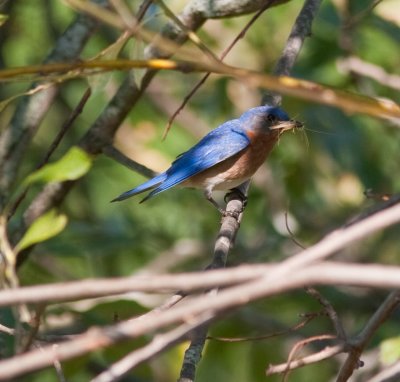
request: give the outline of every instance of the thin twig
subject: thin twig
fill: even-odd
[[[343,352],[345,348],[345,344],[337,344],[339,345],[325,347],[324,349],[318,352],[313,354],[291,362],[289,363],[285,363],[277,365],[270,365],[266,371],[266,375],[269,376],[273,374],[283,373],[288,370],[292,370],[311,364],[319,362],[325,359],[331,358],[336,355]]]
[[[400,76],[395,74],[388,73],[381,67],[368,62],[364,61],[359,58],[355,56],[351,56],[346,58],[340,59],[337,63],[339,70],[348,73],[354,73],[360,76],[368,77],[381,84],[388,87],[392,88],[396,90],[400,90]]]
[[[369,14],[371,13],[373,9],[383,1],[384,0],[374,0],[369,4],[368,3],[367,7],[347,20],[346,22],[343,26],[343,28],[352,28],[357,24],[364,18]]]
[[[217,56],[208,48],[206,44],[202,42],[199,36],[194,32],[188,28],[186,26],[170,9],[163,0],[154,0],[154,2],[158,4],[162,9],[166,15],[168,17],[180,28],[184,31],[190,40],[212,60],[219,60]]]
[[[234,39],[224,50],[220,56],[220,61],[222,61],[237,43],[241,39],[243,38],[249,29],[254,23],[262,14],[266,10],[278,0],[269,0],[250,20],[245,26],[242,30]],[[176,110],[171,116],[168,121],[163,134],[163,139],[165,139],[168,133],[171,128],[172,124],[178,115],[184,108],[192,97],[197,91],[205,82],[209,77],[213,73],[207,72],[192,89],[184,98],[182,102]]]
[[[287,365],[290,365],[296,353],[302,348],[308,344],[313,342],[325,340],[331,340],[337,338],[333,335],[329,334],[321,334],[323,335],[318,335],[310,337],[307,338],[297,342],[293,347],[290,352],[288,358]],[[289,374],[290,371],[289,366],[284,372],[283,382],[287,382]]]
[[[136,172],[146,177],[151,178],[157,175],[157,173],[143,165],[131,159],[126,156],[120,151],[111,145],[103,146],[102,152],[107,156],[113,159],[119,163]]]
[[[350,348],[348,356],[340,370],[336,382],[346,382],[352,375],[355,369],[359,368],[363,364],[360,357],[364,349],[376,331],[381,325],[385,321],[389,318],[395,308],[399,306],[400,302],[400,291],[397,290],[390,293],[386,299],[377,310],[367,323],[359,335],[349,343]]]
[[[322,0],[306,0],[293,26],[282,54],[277,63],[274,70],[274,74],[282,76],[290,74],[306,38],[311,36],[312,23],[321,4]],[[279,94],[268,92],[263,94],[262,104],[269,104],[277,106],[281,104],[282,96]]]
[[[207,340],[211,340],[215,341],[232,343],[243,342],[250,342],[263,340],[272,338],[295,332],[307,325],[311,321],[318,315],[310,315],[312,314],[306,316],[306,318],[290,328],[273,333],[265,335],[254,336],[234,338],[229,337],[225,337],[207,336]]]
[[[303,249],[307,248],[303,245],[296,239],[294,234],[291,229],[289,225],[288,218],[288,214],[285,210],[285,225],[288,232],[292,241],[298,246]]]
[[[395,382],[399,380],[400,380],[400,361],[398,361],[393,364],[378,373],[374,376],[367,381],[369,382]]]
[[[67,120],[62,125],[60,130],[54,139],[49,148],[43,159],[39,162],[35,168],[36,171],[41,168],[48,163],[50,158],[59,145],[61,141],[78,116],[82,113],[84,106],[87,102],[91,94],[91,90],[92,89],[88,88],[83,95],[81,99],[78,104],[69,116]],[[25,198],[29,189],[29,185],[16,199],[10,208],[8,215],[9,220],[15,213],[17,209],[20,204]]]
[[[46,305],[42,304],[40,304],[36,309],[31,321],[31,329],[28,334],[24,344],[23,344],[22,348],[22,352],[25,352],[29,350],[36,337],[38,333],[42,317],[45,311],[46,307]]]
[[[62,369],[62,366],[60,362],[56,357],[53,362],[53,365],[56,371],[56,372],[59,382],[67,382],[66,378],[65,377],[64,373]],[[58,346],[57,344],[51,345],[56,348]]]
[[[118,128],[128,113],[141,97],[144,91],[151,82],[156,73],[155,69],[149,69],[142,79],[140,87],[136,86],[135,82],[129,77],[120,87],[113,98],[90,128],[82,140],[80,144],[82,148],[92,155],[97,155],[102,152],[103,147],[109,145],[112,140]],[[216,4],[212,7],[202,8],[202,4],[197,2],[191,2],[187,5],[179,16],[180,18],[190,30],[197,30],[208,18],[219,17],[226,17],[236,15],[240,15],[256,11],[257,3],[252,0],[239,2],[241,4],[232,3],[232,6],[224,8],[223,5]],[[26,226],[51,208],[60,204],[75,184],[77,181],[68,181],[66,182],[49,184],[43,190],[33,201],[25,215],[25,224]],[[168,23],[161,33],[161,34],[167,38],[183,44],[186,41],[184,32],[174,27],[175,26]],[[148,57],[157,57],[157,50],[149,48],[147,52]],[[21,232],[25,228],[21,226]]]
[[[0,209],[2,210],[8,198],[9,189],[17,177],[16,175],[21,161],[31,140],[58,93],[58,86],[52,86],[45,90],[29,97],[23,97],[18,104],[9,126],[0,136]],[[79,15],[58,39],[54,48],[43,62],[47,63],[56,62],[66,62],[76,60],[89,38],[95,31],[98,26],[98,22],[90,17],[83,15]],[[105,5],[107,0],[92,0],[101,5]]]
[[[324,307],[324,309],[331,321],[335,329],[336,334],[339,339],[346,341],[347,337],[342,324],[339,318],[337,313],[330,302],[318,291],[312,287],[306,287],[306,292],[314,298],[318,300],[320,304]]]
[[[15,334],[15,330],[6,326],[2,324],[0,324],[0,332],[5,333],[12,336]]]
[[[152,358],[161,352],[170,348],[176,344],[182,341],[193,328],[196,326],[193,324],[184,324],[163,334],[156,335],[150,343],[130,353],[116,362],[109,368],[91,380],[91,382],[115,382],[119,380],[131,370],[138,365]]]

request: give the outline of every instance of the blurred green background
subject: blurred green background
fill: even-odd
[[[285,134],[265,164],[253,178],[248,204],[235,246],[229,257],[229,266],[247,263],[278,261],[299,251],[286,227],[285,213],[292,232],[304,246],[310,246],[327,233],[377,201],[365,198],[363,191],[370,189],[377,193],[396,193],[400,188],[400,129],[393,123],[360,115],[347,115],[340,110],[284,96],[283,107],[292,117],[305,122],[305,130]],[[121,203],[109,204],[110,200],[146,179],[109,158],[102,156],[97,158],[91,170],[70,193],[60,209],[68,218],[68,224],[60,234],[36,246],[18,273],[22,286],[88,278],[122,276],[143,272],[200,271],[210,260],[220,221],[219,215],[197,190],[173,189],[139,206],[137,197]],[[158,74],[148,91],[121,126],[115,139],[115,145],[128,156],[156,171],[164,170],[177,155],[187,149],[209,130],[259,104],[261,92],[235,80],[213,75],[197,93],[179,117],[165,141],[161,139],[167,120],[201,75],[164,72]],[[293,71],[294,76],[358,93],[400,101],[399,89],[357,73],[346,71],[343,62],[354,56],[400,78],[400,16],[395,1],[385,1],[366,14],[362,13],[372,1],[324,1],[315,20],[312,36],[307,40]],[[40,64],[57,39],[76,14],[61,1],[31,0],[3,1],[1,12],[9,18],[0,28],[0,67],[10,67]],[[297,332],[266,340],[232,343],[208,342],[198,373],[198,381],[280,381],[280,376],[265,377],[265,369],[271,364],[284,362],[295,342],[308,336],[334,332],[327,317],[319,317]],[[227,337],[260,336],[290,327],[299,321],[299,314],[322,310],[317,302],[301,291],[257,302],[227,316],[212,327],[211,335]],[[94,325],[104,325],[137,315],[162,302],[165,296],[149,296],[135,293],[116,299],[103,299],[48,306],[43,320],[42,331],[48,333],[78,333]],[[267,10],[226,58],[227,63],[268,73],[272,71],[303,1],[293,0],[289,3]],[[15,191],[41,160],[61,125],[69,116],[87,87],[87,78],[62,83],[61,90],[29,148],[15,184]],[[352,288],[320,288],[336,309],[350,335],[357,333],[384,298],[384,292]],[[82,137],[126,77],[126,72],[89,79],[93,93],[80,116],[63,140],[52,159],[57,160]],[[398,264],[398,228],[393,228],[349,247],[334,258],[347,261]],[[123,355],[149,340],[145,338],[62,364],[69,382],[88,380]],[[183,344],[132,372],[124,381],[173,381],[177,378],[184,349]],[[214,52],[220,53],[251,19],[250,15],[224,20],[209,20],[198,34]],[[293,371],[290,381],[327,381],[335,375],[340,364],[334,359]],[[87,44],[81,59],[91,58],[116,40],[118,32],[109,27],[101,27]],[[374,337],[369,352],[376,355],[372,367],[386,360],[378,356],[382,341],[399,334],[398,313]],[[26,82],[11,82],[0,86],[0,101],[27,90]],[[10,233],[18,226],[24,211],[42,186],[35,185],[10,222]],[[155,6],[145,24],[157,31],[167,20]],[[44,382],[57,380],[54,370],[49,369],[19,380]],[[127,58],[143,58],[143,44],[130,43],[121,54]],[[16,101],[2,109],[0,127],[4,132],[15,109]],[[1,356],[10,356],[13,347],[12,338],[0,333]],[[11,327],[15,324],[10,310],[1,309],[0,322]],[[186,2],[173,0],[168,5],[177,13]],[[359,21],[347,29],[344,24],[361,14]],[[302,354],[318,350],[318,343],[308,347]],[[139,2],[130,1],[132,8],[137,9]]]

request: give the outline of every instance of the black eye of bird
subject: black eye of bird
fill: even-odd
[[[272,114],[268,114],[267,117],[267,121],[271,123],[276,123],[278,120],[277,116],[276,116]]]

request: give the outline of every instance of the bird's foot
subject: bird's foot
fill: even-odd
[[[224,196],[224,200],[226,204],[228,200],[228,199],[233,196],[237,195],[241,199],[243,203],[243,207],[246,207],[247,205],[248,199],[246,195],[238,188],[235,188],[231,190]]]
[[[240,215],[243,211],[243,208],[240,212],[234,211],[228,211],[224,210],[220,211],[223,218],[228,217],[232,217],[237,220],[238,220]]]

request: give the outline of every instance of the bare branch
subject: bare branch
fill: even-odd
[[[337,64],[340,70],[346,73],[352,72],[362,76],[368,77],[372,79],[385,86],[398,90],[400,90],[400,77],[399,75],[387,73],[382,67],[366,62],[357,57],[354,56],[339,60]]]
[[[46,164],[47,164],[50,158],[59,145],[61,141],[78,116],[82,113],[84,106],[88,100],[91,94],[91,89],[87,88],[77,106],[76,106],[71,114],[61,127],[60,130],[54,139],[41,162],[36,166],[35,170],[42,168]],[[16,199],[10,209],[8,214],[8,218],[11,218],[20,204],[24,199],[30,187],[27,187]]]
[[[323,296],[314,288],[310,287],[306,287],[306,292],[313,297],[317,299],[322,306],[323,306],[325,311],[329,317],[335,329],[338,338],[344,341],[346,340],[346,334],[337,313],[330,302]]]
[[[225,312],[261,298],[269,296],[313,284],[349,285],[385,288],[400,287],[400,271],[397,267],[342,264],[327,263],[312,265],[294,270],[290,266],[287,273],[281,273],[278,279],[275,277],[277,269],[282,268],[279,264],[264,275],[254,280],[225,289],[217,294],[197,297],[181,305],[175,305],[164,311],[146,315],[146,320],[141,317],[103,328],[92,328],[87,333],[77,336],[73,339],[59,344],[57,348],[46,346],[39,350],[34,350],[7,360],[0,361],[0,380],[5,380],[51,365],[55,358],[62,361],[76,357],[98,349],[110,346],[118,342],[134,338],[175,323],[191,323],[195,318],[196,326],[200,326],[212,319]],[[168,285],[177,287],[172,279],[177,279],[182,283],[190,284],[189,280],[202,281],[205,286],[209,275],[219,276],[231,274],[230,270],[216,270],[198,274],[197,279],[192,276],[179,279],[178,275],[171,276]],[[159,275],[152,282],[166,281]],[[243,272],[244,268],[238,267],[238,274]],[[250,266],[248,270],[255,271]],[[145,285],[143,281],[138,285]]]
[[[312,263],[320,260],[358,240],[376,231],[397,223],[400,221],[400,204],[398,203],[389,207],[353,224],[334,231],[328,235],[315,245],[303,251],[282,263],[281,262],[282,272],[286,272],[290,269],[299,269]],[[276,276],[279,277],[278,273]]]
[[[262,13],[275,3],[278,1],[276,0],[270,0],[265,3],[245,26],[239,34],[234,39],[224,50],[220,56],[220,60],[222,61],[237,43],[240,39],[244,37],[246,33],[256,20],[260,17]],[[173,122],[178,115],[184,108],[192,97],[205,82],[211,74],[211,72],[207,72],[191,90],[184,98],[182,102],[179,106],[173,113],[169,119],[164,132],[163,137],[164,138],[166,137],[171,127]]]
[[[234,241],[238,231],[243,211],[245,207],[245,201],[238,197],[231,197],[227,207],[227,212],[232,212],[228,209],[232,208],[233,216],[238,216],[237,220],[225,215],[223,219],[219,235],[215,246],[213,263],[214,267],[224,267],[226,262],[228,252]],[[207,334],[207,328],[203,326],[197,328],[196,337],[186,351],[180,375],[179,382],[187,382],[194,381],[197,364],[200,360],[205,341]],[[310,4],[318,4],[314,8],[317,9],[321,0],[307,0],[297,19],[293,28],[297,28],[298,24],[306,22],[310,28],[316,11],[308,11],[309,8],[313,8]],[[234,40],[222,54],[221,58],[222,60],[236,43],[239,37],[242,37],[250,27],[263,12],[276,2],[273,0],[269,0],[265,4],[250,21],[243,30],[241,34]],[[296,58],[298,54],[290,54],[293,61],[281,61],[277,69],[285,74],[289,74]],[[173,114],[173,119],[185,105],[191,96],[208,77],[209,73],[207,73],[194,88],[187,98],[186,97],[181,107]],[[245,191],[242,195],[246,196],[250,182],[249,180],[241,186]],[[287,50],[290,43],[289,40],[285,47],[282,57],[289,56]],[[164,135],[168,133],[168,129],[171,124],[171,118]],[[297,50],[299,53],[301,43]]]
[[[392,381],[393,382],[397,381],[400,377],[400,361],[399,361],[394,363],[394,364],[383,370],[368,380],[368,382],[388,382]]]
[[[322,1],[323,0],[306,0],[293,26],[282,54],[279,59],[275,67],[274,72],[275,75],[289,75],[291,72],[300,51],[306,38],[310,36],[313,21]],[[262,104],[266,104],[279,105],[283,96],[276,94],[265,93],[262,100]]]
[[[292,361],[296,353],[302,348],[306,345],[313,342],[327,340],[331,340],[335,339],[335,336],[330,334],[321,334],[323,335],[318,335],[310,337],[307,338],[297,342],[293,347],[290,352],[288,358],[287,364],[289,365]],[[287,368],[284,372],[284,377],[283,382],[285,382],[288,380],[289,372],[290,370]]]
[[[393,311],[400,303],[400,291],[394,291],[388,295],[388,296],[382,305],[378,309],[370,319],[359,335],[349,343],[350,349],[347,359],[341,368],[337,378],[337,382],[346,382],[352,375],[355,369],[359,368],[362,364],[360,357],[365,347],[368,343],[373,335],[383,322],[389,318]]]
[[[136,172],[149,178],[153,177],[157,175],[157,173],[143,165],[127,157],[121,152],[112,145],[108,145],[103,147],[102,152],[107,156],[122,164],[128,168]]]
[[[2,210],[8,198],[9,189],[16,176],[22,157],[26,151],[27,147],[57,94],[57,86],[54,85],[46,89],[41,92],[28,97],[24,97],[18,104],[10,125],[0,136],[0,188],[1,192],[0,199],[0,210]],[[98,21],[84,15],[80,15],[76,19],[58,40],[53,50],[46,59],[44,63],[61,62],[68,62],[76,59],[79,55],[88,40],[98,26]],[[107,0],[92,0],[101,5],[107,4]]]
[[[171,347],[186,337],[188,332],[195,328],[195,324],[184,324],[164,334],[156,335],[152,341],[148,344],[135,351],[132,352],[115,363],[109,368],[94,378],[93,378],[91,382],[112,382],[120,380],[125,374],[138,365],[152,358],[161,352]]]
[[[226,208],[227,213],[222,219],[221,225],[214,249],[213,260],[207,269],[218,269],[225,268],[229,252],[234,243],[235,238],[240,225],[244,206],[244,202],[237,193],[230,193]],[[206,340],[208,329],[208,325],[204,324],[194,330],[191,334],[192,338],[189,347],[186,349],[180,373],[179,382],[185,382],[194,381],[197,366],[201,359],[202,353]],[[213,288],[207,295],[215,295],[218,290]]]
[[[274,374],[283,373],[288,370],[292,370],[311,364],[319,362],[325,359],[331,358],[336,355],[343,352],[345,348],[345,344],[339,344],[334,346],[328,346],[319,352],[313,354],[302,358],[297,360],[292,361],[289,363],[285,363],[277,365],[270,365],[266,371],[267,376]]]
[[[118,128],[129,112],[141,97],[143,93],[157,72],[152,69],[145,74],[139,88],[130,76],[121,86],[111,101],[94,123],[80,142],[80,146],[90,154],[97,155],[102,152],[103,148],[110,145]],[[210,17],[224,17],[247,13],[257,10],[263,1],[242,0],[237,2],[219,1],[213,3],[213,7],[206,6],[205,2],[200,2],[193,0],[186,7],[178,17],[188,30],[196,30]],[[34,199],[24,216],[24,222],[26,227],[49,209],[60,204],[76,182],[64,182],[62,183],[54,183],[45,187],[43,191]],[[187,39],[186,33],[170,22],[162,31],[162,36],[182,45]],[[157,57],[157,51],[150,46],[147,50],[148,57]]]
[[[311,321],[319,315],[317,314],[307,314],[303,320],[291,327],[280,331],[264,335],[245,337],[234,338],[228,337],[222,337],[208,336],[207,339],[216,341],[233,343],[238,342],[258,341],[268,339],[275,337],[284,335],[290,333],[295,332],[307,325]]]
[[[175,274],[161,274],[110,279],[86,280],[54,284],[23,287],[12,290],[0,290],[0,306],[5,306],[23,303],[46,303],[63,302],[104,296],[117,295],[131,291],[150,292],[168,292],[178,290],[187,293],[202,291],[212,288],[240,285],[244,287],[252,283],[262,284],[263,289],[268,279],[275,279],[274,275],[279,269],[281,272],[281,264],[259,264],[255,265],[244,265],[224,270],[212,270],[205,272],[199,272]],[[319,264],[309,265],[309,269],[293,270],[290,266],[283,274],[297,277],[294,281],[284,282],[279,275],[278,281],[284,285],[282,290],[272,293],[279,293],[294,288],[310,285],[349,285],[379,288],[400,288],[399,267],[387,266],[376,264],[359,264],[324,262]]]

